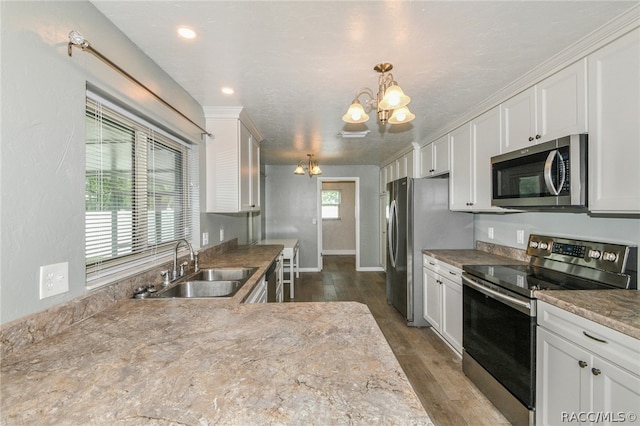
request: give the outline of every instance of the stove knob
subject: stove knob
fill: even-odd
[[[604,252],[602,255],[602,259],[606,261],[614,262],[617,260],[617,256],[615,253],[609,252]]]
[[[549,247],[548,243],[544,242],[540,242],[539,244],[539,248],[543,250],[549,249],[547,248]]]
[[[529,244],[530,247],[536,249],[534,248],[538,248],[539,243],[535,241],[531,241]]]
[[[590,249],[588,253],[588,256],[593,259],[599,259],[601,256],[601,252],[598,250],[594,250]]]

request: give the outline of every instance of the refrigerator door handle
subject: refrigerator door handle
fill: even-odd
[[[396,257],[397,253],[395,253],[396,248],[396,244],[394,244],[394,240],[397,240],[396,205],[396,201],[392,200],[390,207],[387,233],[388,241],[389,252],[391,263],[394,268],[396,267]]]

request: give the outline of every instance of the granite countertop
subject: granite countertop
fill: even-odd
[[[625,334],[640,340],[640,291],[630,290],[575,290],[569,291],[551,290],[536,291],[535,295],[538,299]]]
[[[257,266],[259,270],[233,298],[210,300],[197,299],[124,300],[52,337],[30,345],[3,358],[1,370],[0,423],[7,424],[149,424],[432,424],[366,305],[353,302],[264,304],[245,305],[240,303],[282,247],[263,246],[238,249],[220,256],[206,266]]]
[[[527,262],[478,250],[470,249],[452,249],[448,250],[444,249],[422,249],[423,254],[428,255],[444,262],[462,269],[464,265],[481,265],[486,264],[503,265],[526,264]]]

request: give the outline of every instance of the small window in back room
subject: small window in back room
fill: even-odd
[[[341,190],[332,189],[330,190],[322,190],[322,219],[340,219]]]

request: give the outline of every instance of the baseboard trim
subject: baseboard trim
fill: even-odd
[[[355,255],[357,251],[353,250],[323,250],[321,255]]]

